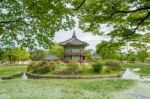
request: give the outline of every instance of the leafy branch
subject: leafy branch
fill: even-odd
[[[111,17],[116,14],[119,13],[131,13],[140,11],[145,10],[149,10],[150,9],[149,5],[148,7],[142,7],[134,10],[122,11],[114,11],[111,15]]]
[[[86,0],[83,0],[79,6],[72,10],[78,10],[85,4]]]

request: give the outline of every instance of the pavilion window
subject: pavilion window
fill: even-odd
[[[67,48],[66,46],[65,51],[67,53],[71,52],[71,50],[68,46]]]
[[[77,47],[73,47],[72,52],[77,53],[81,52],[79,51],[81,50]]]

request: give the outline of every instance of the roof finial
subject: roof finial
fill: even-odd
[[[72,36],[72,37],[76,37],[75,29]]]

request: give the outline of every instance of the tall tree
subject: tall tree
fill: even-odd
[[[50,54],[54,54],[55,55],[60,59],[62,58],[64,49],[63,47],[55,43],[51,48],[49,51]]]
[[[30,59],[34,61],[40,61],[41,60],[48,55],[48,51],[43,50],[34,48],[34,49],[30,51]]]
[[[84,50],[85,58],[87,60],[91,60],[92,54],[90,50]]]
[[[137,54],[139,61],[144,62],[146,58],[148,58],[150,56],[148,52],[144,50],[142,50],[137,53]]]
[[[111,42],[103,41],[97,45],[96,48],[96,53],[102,57],[104,59],[119,59],[120,55],[120,47],[124,44],[121,42]]]
[[[7,56],[9,61],[11,62],[9,63],[15,63],[17,60],[18,62],[21,61],[29,60],[30,56],[29,53],[24,50],[25,49],[19,48],[7,48],[5,52],[6,56]]]
[[[0,49],[0,61],[6,61],[7,60],[6,51],[5,49]]]

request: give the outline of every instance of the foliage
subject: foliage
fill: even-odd
[[[105,70],[107,73],[111,73],[112,69],[111,68],[107,66],[106,68],[105,66]]]
[[[120,57],[120,47],[124,44],[121,42],[111,42],[103,41],[97,45],[96,48],[96,53],[99,55],[104,59],[119,59]]]
[[[25,0],[21,1],[15,0],[1,0],[0,3],[1,8],[0,27],[0,37],[1,37],[0,41],[5,44],[7,44],[14,40],[22,46],[29,47],[37,46],[50,47],[53,42],[53,38],[55,33],[62,29],[68,30],[75,26],[74,17],[79,18],[79,27],[86,32],[92,32],[93,34],[104,35],[112,38],[119,41],[139,41],[139,38],[143,42],[149,42],[149,28],[150,28],[149,23],[150,11],[149,13],[150,5],[149,7],[150,2],[147,0],[127,0],[129,1],[121,0],[93,0],[92,2],[89,0],[59,0],[55,1],[51,0],[40,0],[36,1],[30,0]],[[103,31],[101,29],[102,24],[111,29],[109,32]]]
[[[148,54],[149,45],[148,47],[146,43],[142,43],[138,42],[140,43],[133,43],[130,45],[134,47],[135,49],[136,47],[137,52],[137,56],[138,60],[140,60],[141,62],[145,62],[144,61],[148,56],[149,58],[149,52]]]
[[[44,74],[54,70],[54,66],[52,66],[47,62],[41,61],[43,62],[31,62],[30,65],[29,65],[27,70],[34,73]]]
[[[90,50],[84,50],[85,58],[87,60],[91,60],[91,58],[92,54]]]
[[[49,66],[41,66],[39,67],[34,69],[33,73],[44,74],[50,72],[50,70]]]
[[[0,61],[4,61],[8,60],[6,54],[6,50],[2,49],[0,49]]]
[[[76,61],[72,60],[69,60],[68,64],[67,62],[67,70],[77,70],[78,69],[78,65]]]
[[[146,58],[150,57],[149,56],[149,53],[147,52],[148,51],[143,50],[139,51],[137,55],[139,60],[142,62],[144,62]]]
[[[63,47],[57,44],[54,44],[49,51],[49,53],[55,55],[60,59],[62,58],[63,54],[62,54],[64,50],[64,48]]]
[[[149,33],[149,27],[150,29],[149,22],[150,12],[148,11],[146,11],[150,9],[149,3],[150,5],[150,1],[146,0],[138,0],[140,1],[134,0],[127,0],[129,1],[121,0],[94,0],[93,2],[86,0],[86,1],[81,8],[80,21],[80,29],[81,27],[84,31],[93,32],[94,34],[98,34],[100,35],[102,34],[110,36],[113,38],[115,38],[117,40],[128,40],[132,41],[134,40],[139,41],[140,38],[144,43],[144,41],[148,41],[149,42],[147,37],[145,40],[142,40],[141,32],[144,36],[145,33]],[[107,27],[111,28],[110,32],[103,32],[100,25],[105,25],[105,27]],[[92,8],[90,7],[93,6]]]
[[[74,26],[74,22],[72,18],[73,15],[72,10],[69,10],[66,5],[66,4],[70,2],[67,0],[59,0],[55,1],[51,0],[40,0],[36,1],[28,0],[24,0],[20,1],[16,0],[1,0],[0,3],[1,10],[0,15],[0,38],[1,36],[0,42],[7,44],[12,41],[14,40],[20,45],[26,47],[41,46],[45,47],[46,48],[51,46],[53,42],[53,39],[55,32],[59,31],[60,29],[64,29],[66,30],[71,28]]]
[[[102,71],[103,65],[99,62],[95,62],[97,63],[92,64],[93,72],[98,73]]]
[[[4,52],[6,59],[8,59],[11,63],[15,63],[17,61],[22,61],[29,60],[30,56],[30,54],[23,49],[18,47],[19,48],[7,48]]]
[[[56,66],[57,64],[58,63],[54,61],[50,61],[49,65],[50,63],[50,66]]]
[[[120,61],[116,60],[107,60],[105,64],[107,66],[113,70],[120,70],[121,69],[121,65]]]
[[[57,65],[57,62],[54,61],[50,61],[49,64],[52,68],[53,71],[56,67]]]
[[[125,56],[126,60],[130,62],[135,62],[133,61],[137,60],[137,56],[136,53],[131,50],[129,50],[127,54]]]
[[[38,49],[34,49],[30,51],[30,56],[31,60],[36,61],[40,61],[41,60],[48,55],[48,52],[44,50]]]

